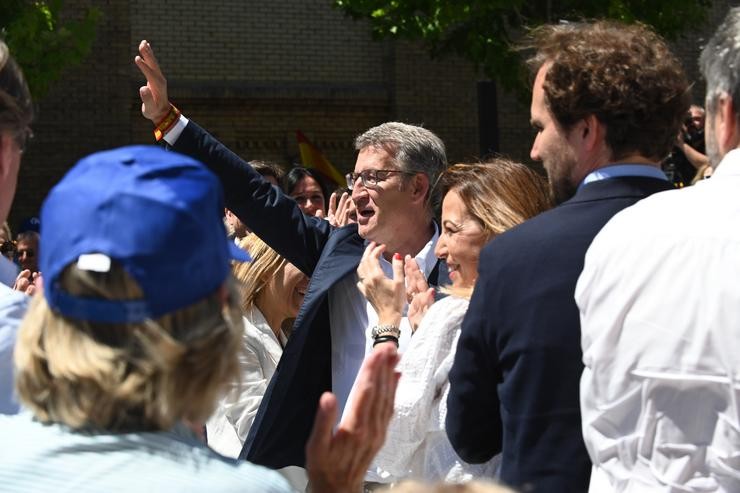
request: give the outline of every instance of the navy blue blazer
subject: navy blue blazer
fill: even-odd
[[[476,288],[463,324],[450,379],[446,428],[451,444],[463,460],[479,464],[502,452],[501,481],[527,492],[587,492],[592,464],[582,439],[579,400],[579,383],[583,367],[581,350],[579,312],[574,300],[575,285],[583,267],[585,253],[595,235],[614,214],[653,193],[670,189],[669,182],[651,178],[623,177],[588,183],[570,200],[497,237],[482,251]]]
[[[356,224],[333,229],[327,221],[304,215],[294,200],[266,181],[246,163],[191,120],[174,145],[174,149],[199,160],[208,166],[221,180],[224,190],[226,206],[266,243],[311,278],[292,332],[239,457],[274,469],[292,465],[305,466],[305,446],[312,428],[319,399],[322,393],[331,390],[331,346],[328,297],[330,287],[356,270],[364,250],[364,240],[358,235]],[[439,261],[428,281],[434,285],[448,282],[446,265]]]

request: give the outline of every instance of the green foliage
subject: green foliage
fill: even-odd
[[[0,35],[8,45],[13,56],[23,70],[34,98],[40,98],[47,92],[51,83],[59,78],[65,68],[79,63],[88,55],[95,37],[95,27],[101,12],[95,8],[88,8],[81,20],[60,20],[60,12],[62,8],[62,0],[33,1],[27,0],[1,0],[0,5]]]
[[[516,43],[528,29],[547,23],[602,18],[619,20],[625,22],[642,22],[651,26],[659,33],[672,40],[686,29],[704,23],[711,0],[333,0],[334,5],[353,18],[369,20],[375,38],[391,38],[421,40],[433,56],[451,52],[458,54],[471,61],[488,77],[499,82],[507,89],[521,90],[524,73],[520,52],[516,47]]]

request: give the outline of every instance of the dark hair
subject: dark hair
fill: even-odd
[[[25,232],[18,233],[16,237],[16,243],[25,242],[35,242],[38,244],[40,237],[39,233],[32,231],[23,231]]]
[[[255,171],[264,177],[273,177],[278,184],[282,184],[285,176],[285,170],[278,164],[273,162],[257,160],[253,160],[248,162]]]
[[[285,176],[283,182],[283,187],[286,194],[291,195],[296,187],[304,178],[308,177],[314,179],[318,184],[324,197],[324,210],[326,211],[328,207],[328,202],[330,194],[329,189],[323,176],[318,172],[312,169],[296,166],[289,171]]]
[[[531,40],[538,53],[527,62],[535,73],[546,64],[550,64],[543,86],[548,106],[555,119],[566,129],[588,115],[595,115],[606,128],[606,142],[612,153],[612,159],[620,159],[636,152],[647,158],[658,160],[669,154],[691,101],[688,81],[680,64],[661,37],[644,25],[626,25],[614,22],[597,22],[593,23],[542,26],[531,33]]]
[[[0,39],[0,130],[8,130],[19,133],[27,130],[33,119],[34,114],[31,96],[23,74],[19,67],[10,55],[7,45]]]

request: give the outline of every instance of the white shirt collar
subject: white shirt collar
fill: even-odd
[[[721,176],[740,175],[740,153],[740,149],[736,148],[728,152],[714,170],[712,177]]]

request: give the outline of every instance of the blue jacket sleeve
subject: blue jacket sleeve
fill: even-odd
[[[495,345],[492,341],[493,337],[487,291],[490,286],[484,269],[481,269],[474,293],[463,323],[453,365],[449,375],[450,387],[447,404],[446,431],[451,444],[460,457],[468,463],[484,463],[500,452],[502,448],[502,425],[497,385],[500,380]]]
[[[226,206],[254,232],[270,246],[308,276],[311,276],[331,231],[328,221],[307,216],[301,211],[295,201],[267,181],[247,163],[199,126],[190,120],[172,148],[176,151],[194,158],[206,165],[220,179],[224,192]]]

